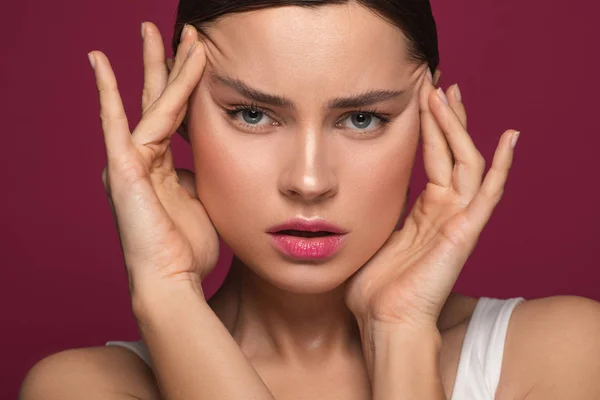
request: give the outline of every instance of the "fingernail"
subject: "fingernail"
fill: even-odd
[[[184,26],[181,33],[180,41],[184,41],[183,40],[187,32],[187,24],[184,24]]]
[[[429,67],[427,67],[427,77],[430,82],[433,83],[433,77],[431,71]]]
[[[92,52],[88,53],[88,58],[91,65],[94,70],[95,68],[95,59],[92,53],[90,53]]]
[[[141,25],[141,36],[143,40],[145,37],[144,22],[142,22]]]
[[[520,133],[521,132],[517,131],[513,134],[511,144],[511,148],[513,148],[514,149],[516,145],[519,138]]]
[[[444,92],[441,88],[438,88],[437,91],[439,97],[448,105],[448,100]]]
[[[459,102],[462,102],[462,95],[460,91],[458,83],[455,84],[455,89],[454,93],[456,98]]]

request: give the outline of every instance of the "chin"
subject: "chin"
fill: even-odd
[[[252,272],[265,281],[281,290],[297,294],[319,294],[329,292],[345,284],[359,267],[353,268],[348,261],[348,257],[343,257],[342,254],[329,260],[316,262],[288,260],[278,254],[274,254],[266,259],[259,260],[255,259],[245,261],[241,256],[240,259]]]

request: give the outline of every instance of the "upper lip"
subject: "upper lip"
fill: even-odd
[[[345,234],[347,231],[323,219],[314,219],[312,220],[300,218],[292,218],[282,224],[269,228],[268,233],[275,233],[286,230],[294,230],[312,232],[324,231],[339,234]]]

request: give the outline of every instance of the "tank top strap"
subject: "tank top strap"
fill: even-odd
[[[126,348],[138,355],[151,369],[152,365],[149,355],[148,350],[142,339],[138,341],[110,341],[106,342],[105,346],[117,346]]]
[[[451,400],[494,400],[500,377],[506,336],[511,315],[515,307],[526,299],[522,297],[503,299],[481,297],[478,301],[467,328],[460,355],[456,378]]]

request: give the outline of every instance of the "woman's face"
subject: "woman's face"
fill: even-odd
[[[373,256],[394,230],[404,204],[419,137],[418,80],[427,66],[408,61],[405,37],[401,31],[362,6],[350,2],[346,5],[326,5],[314,9],[290,6],[227,15],[208,30],[207,65],[197,89],[190,100],[188,130],[194,158],[198,194],[220,235],[242,262],[264,279],[282,289],[299,293],[316,293],[330,290],[343,283]],[[347,231],[335,255],[311,261],[287,256],[274,245],[269,229],[292,218],[322,219]],[[380,90],[380,100],[362,106],[334,101]],[[241,105],[249,105],[251,109],[227,114]],[[272,101],[275,96],[286,99],[288,104]],[[369,112],[377,113],[390,121],[386,122]],[[251,98],[260,92],[265,98]]]

